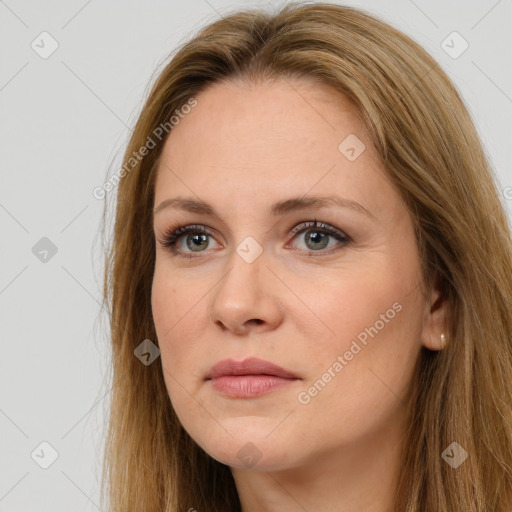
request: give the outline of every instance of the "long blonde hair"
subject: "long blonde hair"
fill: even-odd
[[[155,243],[152,225],[155,173],[165,138],[154,137],[156,127],[168,125],[172,115],[211,84],[225,80],[256,80],[293,77],[317,80],[350,97],[362,118],[390,177],[396,185],[415,223],[427,291],[435,284],[441,285],[450,310],[446,349],[436,352],[422,348],[417,367],[394,510],[405,512],[511,512],[512,506],[512,257],[510,229],[494,176],[471,118],[457,90],[442,69],[419,45],[395,28],[360,9],[328,3],[293,3],[274,13],[254,9],[238,11],[210,24],[179,48],[157,78],[142,109],[124,156],[124,172],[119,175],[113,242],[106,252],[103,301],[109,312],[112,346],[112,392],[108,435],[105,450],[102,498],[109,500],[104,509],[116,512],[241,511],[231,469],[208,456],[184,431],[171,405],[160,364],[143,365],[133,351],[146,338],[157,344],[150,299],[155,257]],[[440,455],[455,441],[469,454],[465,462],[454,469]],[[151,137],[155,144],[142,158],[132,161]]]

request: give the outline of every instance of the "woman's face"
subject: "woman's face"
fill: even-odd
[[[197,105],[175,126],[165,144],[156,182],[154,228],[157,241],[174,225],[195,227],[177,237],[174,250],[157,243],[152,305],[166,386],[174,409],[187,432],[212,457],[234,468],[283,469],[313,463],[320,457],[393,439],[404,417],[405,402],[420,347],[432,343],[430,307],[422,295],[420,261],[411,218],[388,179],[363,126],[347,99],[324,86],[282,80],[256,86],[228,83],[212,85],[196,97]],[[207,379],[214,365],[229,358],[237,362],[253,357],[265,360],[286,369],[293,378],[254,376],[259,370],[245,365],[238,376]],[[164,207],[161,203],[178,198],[183,200]]]

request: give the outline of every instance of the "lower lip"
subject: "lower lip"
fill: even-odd
[[[284,387],[298,380],[299,379],[290,379],[267,375],[244,375],[240,376],[224,376],[208,380],[214,388],[219,392],[227,396],[238,398],[250,398],[263,395]]]

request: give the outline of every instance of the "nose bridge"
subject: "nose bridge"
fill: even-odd
[[[248,237],[241,242],[235,248],[227,261],[227,271],[217,287],[217,296],[224,295],[226,299],[231,295],[235,301],[241,302],[241,300],[252,302],[263,295],[264,289],[264,283],[261,282],[264,277],[265,272],[269,272],[266,268],[268,261],[266,257],[263,253],[263,248],[253,237]]]
[[[269,263],[262,246],[252,237],[246,237],[236,247],[227,260],[226,271],[214,289],[211,297],[210,308],[213,322],[220,322],[230,329],[237,330],[242,329],[245,323],[252,320],[258,320],[258,323],[275,323],[279,313],[279,302],[275,295],[276,289],[271,282],[273,275],[267,267]]]

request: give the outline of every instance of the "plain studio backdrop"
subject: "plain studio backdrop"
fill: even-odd
[[[108,169],[120,169],[122,153],[154,74],[174,48],[200,27],[237,8],[268,5],[261,2],[215,0],[161,1],[80,0],[47,2],[0,0],[0,153],[1,157],[0,216],[1,236],[0,297],[0,512],[62,512],[99,511],[100,474],[106,413],[109,403],[109,390],[104,378],[110,355],[106,323],[100,311],[103,260],[98,232],[105,201],[95,198],[93,191],[105,183]],[[509,54],[512,47],[512,4],[511,0],[433,1],[422,0],[362,1],[345,2],[380,16],[419,42],[451,76],[468,106],[499,179],[503,203],[512,219],[512,155],[511,151],[512,77]]]

